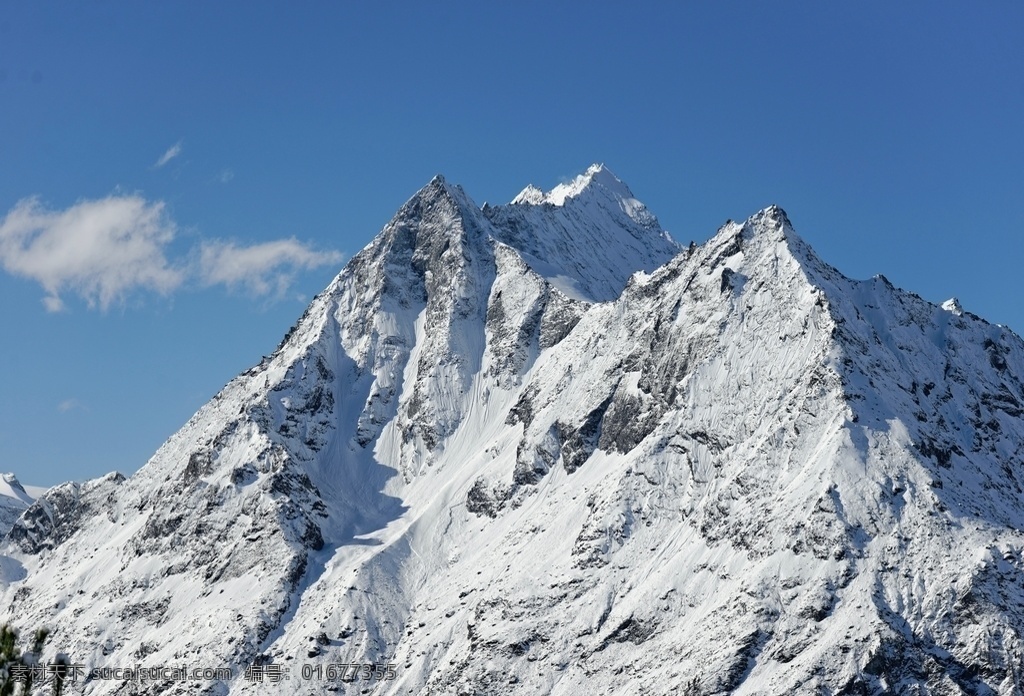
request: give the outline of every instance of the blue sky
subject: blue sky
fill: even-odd
[[[1024,6],[1017,2],[689,3],[451,3],[11,3],[0,6],[0,468],[38,486],[136,469],[222,385],[272,350],[312,296],[384,225],[400,204],[438,172],[464,187],[478,203],[508,201],[529,182],[547,189],[598,161],[608,165],[681,241],[704,240],[727,218],[744,218],[772,202],[784,206],[799,231],[825,259],[853,278],[880,274],[936,303],[957,294],[966,309],[1024,333],[1019,270],[1024,254]]]

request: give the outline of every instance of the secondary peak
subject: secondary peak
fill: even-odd
[[[604,164],[593,164],[587,170],[570,181],[558,185],[546,193],[532,185],[528,186],[512,200],[513,204],[537,205],[546,204],[561,206],[568,200],[578,198],[591,191],[603,190],[620,199],[632,199],[633,195],[629,188],[619,179]]]

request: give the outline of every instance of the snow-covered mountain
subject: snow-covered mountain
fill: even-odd
[[[1016,694],[1024,691],[1024,468],[1024,345],[1016,335],[949,304],[938,307],[884,280],[852,281],[815,256],[777,206],[723,227],[704,245],[679,248],[635,196],[605,168],[598,166],[547,194],[530,186],[506,206],[479,206],[439,176],[418,192],[312,303],[272,356],[232,381],[129,479],[119,475],[51,489],[24,512],[6,538],[4,606],[16,624],[52,626],[51,645],[88,667],[197,664],[235,669],[232,681],[133,683],[132,693],[279,693],[281,686],[247,681],[241,672],[252,663],[279,665],[291,675],[290,692],[367,693],[367,681],[301,681],[302,665],[391,662],[397,677],[372,688],[385,694]],[[123,693],[120,682],[94,680],[82,686],[87,693]]]

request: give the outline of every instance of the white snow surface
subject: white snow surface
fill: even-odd
[[[851,281],[815,256],[777,206],[725,226],[707,243],[682,251],[610,171],[593,166],[585,176],[548,194],[528,189],[508,206],[477,208],[461,189],[435,177],[313,302],[272,356],[233,380],[134,474],[54,487],[28,508],[8,535],[0,565],[7,621],[53,628],[50,646],[88,667],[179,664],[233,667],[232,681],[132,683],[130,693],[621,694],[1021,694],[1024,609],[1024,345],[1014,333],[968,314],[949,312],[879,278]],[[381,682],[299,681],[301,665],[394,662],[398,678]],[[257,661],[290,669],[289,688],[244,680],[244,667]],[[122,683],[97,680],[75,687],[88,694],[127,693]]]
[[[0,476],[0,533],[5,534],[10,530],[14,523],[25,509],[30,506],[45,489],[23,486],[13,473],[5,473]]]

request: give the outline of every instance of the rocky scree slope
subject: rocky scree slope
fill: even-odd
[[[948,305],[941,309],[878,278],[853,282],[815,256],[777,206],[725,227],[702,246],[676,247],[654,218],[608,170],[597,166],[548,194],[529,187],[509,205],[476,207],[461,189],[437,178],[419,192],[311,305],[274,354],[227,385],[135,475],[56,487],[27,509],[6,538],[5,600],[13,617],[54,627],[54,643],[88,666],[193,663],[235,666],[238,679],[199,685],[204,693],[256,693],[269,687],[242,680],[243,667],[257,660],[297,668],[304,663],[392,661],[399,675],[374,693],[1013,694],[1022,690],[1022,469],[1024,346],[1016,335]],[[310,692],[362,693],[366,683],[301,683]],[[168,682],[139,685],[143,693],[186,693],[198,685]],[[117,683],[95,682],[88,693],[115,693]]]

